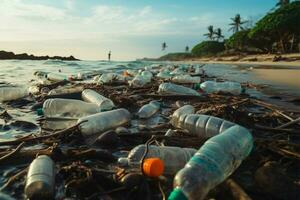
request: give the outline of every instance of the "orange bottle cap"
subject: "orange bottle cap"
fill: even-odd
[[[151,177],[158,177],[162,175],[164,171],[164,164],[162,160],[158,158],[147,158],[149,159],[145,159],[143,165],[143,173],[148,176]]]

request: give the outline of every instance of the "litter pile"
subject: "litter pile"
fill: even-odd
[[[36,79],[29,88],[9,86],[0,88],[0,100],[7,106],[24,107],[28,106],[41,117],[38,119],[39,131],[17,138],[0,142],[0,157],[2,180],[0,199],[140,199],[198,200],[205,199],[256,199],[260,200],[277,199],[299,199],[300,195],[300,142],[300,112],[282,109],[247,95],[247,88],[251,85],[226,81],[207,76],[201,66],[181,65],[150,65],[143,69],[125,70],[121,73],[110,72],[104,73],[87,73],[69,77],[61,73],[48,73],[40,71],[35,72]],[[3,111],[0,118],[8,124],[16,123],[7,111]],[[21,128],[31,126],[23,121]]]

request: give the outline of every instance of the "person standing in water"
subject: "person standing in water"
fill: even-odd
[[[108,61],[112,60],[111,59],[111,51],[109,51],[108,56]]]

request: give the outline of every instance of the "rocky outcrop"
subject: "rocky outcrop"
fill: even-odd
[[[48,56],[39,56],[29,55],[26,53],[19,54],[15,54],[12,52],[0,51],[0,60],[12,59],[23,60],[44,60],[53,59],[57,60],[72,61],[76,61],[80,59],[77,59],[71,55],[72,56],[67,57],[55,56],[51,57],[47,55]]]

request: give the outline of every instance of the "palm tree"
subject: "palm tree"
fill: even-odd
[[[277,8],[277,6],[281,7],[289,4],[290,2],[290,0],[279,0],[276,5]]]
[[[189,50],[189,46],[186,46],[185,49],[185,50],[188,54]]]
[[[221,38],[222,40],[224,37],[222,34],[222,30],[223,29],[219,28],[213,33],[217,36],[214,37],[217,39],[218,42]]]
[[[203,35],[205,36],[211,40],[214,40],[214,30],[212,25],[208,26],[207,30],[208,28],[208,33],[207,33]]]
[[[230,19],[234,22],[229,24],[231,26],[233,26],[228,30],[231,31],[231,30],[235,33],[239,31],[240,30],[244,30],[243,26],[242,25],[248,22],[246,21],[242,21],[240,14],[235,14],[237,15],[233,18]]]
[[[162,45],[162,51],[164,51],[167,47],[167,46],[166,42],[163,42]]]

